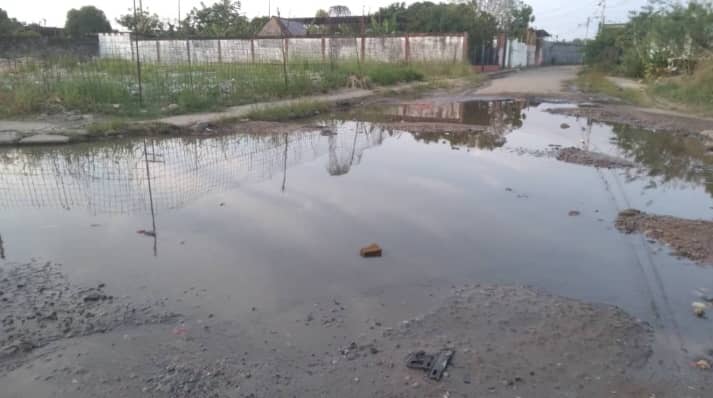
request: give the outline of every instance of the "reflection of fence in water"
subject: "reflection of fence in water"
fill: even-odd
[[[284,135],[258,136],[236,135],[204,139],[186,139],[174,138],[149,141],[148,156],[154,205],[157,210],[182,207],[208,193],[238,187],[241,183],[262,181],[282,175],[287,168],[322,157],[332,150],[340,158],[347,158],[355,152],[360,158],[362,152],[368,148],[380,144],[383,138],[381,131],[366,133],[354,123],[340,125],[337,137],[324,137],[318,132],[301,132]],[[111,146],[64,147],[38,153],[16,149],[2,155],[4,159],[0,167],[0,209],[25,208],[85,208],[94,213],[148,213],[150,209],[143,140]],[[338,143],[330,146],[330,139]]]

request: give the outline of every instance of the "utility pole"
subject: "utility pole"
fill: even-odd
[[[180,26],[181,20],[181,0],[178,0],[178,13],[177,26]]]
[[[601,22],[602,28],[603,28],[606,22],[606,9],[607,5],[606,0],[600,0],[599,6],[600,4],[601,8]]]
[[[589,17],[587,18],[586,27],[585,39],[586,41],[589,37],[589,30],[591,21],[591,17]]]

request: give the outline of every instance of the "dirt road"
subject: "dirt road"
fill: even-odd
[[[530,69],[510,74],[502,78],[492,80],[482,88],[475,92],[479,95],[509,95],[518,94],[523,95],[556,96],[568,95],[572,93],[565,88],[565,83],[576,78],[579,66],[558,66],[544,68]]]
[[[650,397],[708,398],[713,373],[690,365],[700,360],[713,361],[710,319],[692,313],[691,300],[709,301],[713,272],[670,256],[655,240],[615,230],[614,221],[624,205],[688,218],[709,215],[710,199],[698,170],[708,162],[694,141],[660,143],[661,135],[624,130],[550,112],[550,108],[604,111],[622,117],[627,115],[606,102],[579,109],[572,106],[589,98],[564,84],[575,77],[575,66],[520,71],[477,88],[464,86],[407,99],[393,96],[382,100],[400,119],[381,126],[339,114],[299,132],[281,130],[287,124],[243,124],[224,136],[154,140],[148,152],[145,142],[95,143],[52,151],[41,148],[9,150],[0,170],[0,322],[0,398],[156,397],[160,398],[367,397]],[[423,371],[406,368],[404,358],[413,351],[437,352],[446,348],[456,352],[441,382],[429,379]],[[374,241],[385,247],[382,259],[359,258],[358,247]],[[648,219],[637,219],[628,232],[649,229]],[[492,97],[525,97],[495,102]],[[483,135],[497,136],[501,141],[482,140]],[[571,148],[586,145],[592,152]]]

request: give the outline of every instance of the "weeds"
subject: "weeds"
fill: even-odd
[[[685,76],[667,79],[662,80],[653,84],[653,92],[658,95],[670,100],[692,106],[695,109],[709,114],[713,113],[713,60],[698,66],[692,76]]]
[[[34,113],[54,108],[69,109],[119,116],[146,117],[165,114],[215,110],[229,106],[322,93],[347,86],[350,76],[362,77],[373,85],[384,86],[416,81],[434,81],[438,79],[469,76],[474,75],[466,64],[416,64],[358,63],[352,60],[331,64],[294,61],[288,65],[286,85],[282,64],[146,64],[142,66],[142,83],[140,88],[136,75],[136,64],[126,60],[100,59],[86,61],[63,58],[49,61],[26,62],[13,69],[0,73],[0,117]],[[177,104],[168,113],[167,105]]]
[[[651,101],[646,92],[634,89],[627,89],[619,87],[608,79],[605,73],[595,68],[588,68],[581,71],[576,80],[577,87],[586,92],[591,92],[602,93],[613,97],[622,99],[627,102],[644,106],[651,105]]]
[[[260,109],[256,109],[247,115],[248,119],[263,121],[283,121],[308,118],[316,116],[327,112],[331,109],[331,105],[325,102],[309,101],[300,101],[288,105],[276,107],[269,107]]]

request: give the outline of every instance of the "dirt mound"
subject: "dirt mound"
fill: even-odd
[[[564,162],[576,164],[592,166],[600,168],[606,168],[610,169],[617,168],[629,168],[634,166],[634,163],[627,160],[600,153],[582,150],[574,147],[560,149],[556,159]]]
[[[632,208],[621,212],[616,221],[616,227],[621,231],[628,234],[636,232],[644,233],[648,238],[665,243],[674,249],[675,255],[690,259],[698,263],[713,264],[713,221],[683,219],[669,216],[651,215]]]

